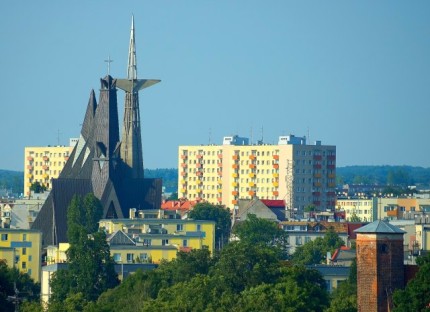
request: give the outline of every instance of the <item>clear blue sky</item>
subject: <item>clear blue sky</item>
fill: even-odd
[[[252,1],[248,0],[140,1],[52,1],[3,1],[0,5],[0,109],[1,122],[0,169],[23,170],[24,147],[50,145],[67,144],[70,137],[78,137],[91,89],[95,89],[98,98],[99,79],[107,74],[106,58],[112,57],[111,76],[121,78],[125,77],[131,16],[135,15],[138,74],[139,78],[160,78],[162,82],[140,93],[144,162],[146,168],[176,168],[178,145],[221,144],[223,136],[234,134],[260,139],[263,132],[266,143],[276,143],[279,135],[305,135],[309,132],[311,141],[322,140],[323,144],[337,145],[337,166],[356,165],[409,165],[430,167],[430,145],[427,141],[430,130],[430,1]],[[124,110],[121,93],[119,111]]]

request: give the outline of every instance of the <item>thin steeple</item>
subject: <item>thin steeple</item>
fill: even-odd
[[[132,16],[131,29],[130,38],[129,49],[128,58],[127,79],[130,80],[136,80],[137,78],[137,67],[136,56],[135,39],[134,18],[133,14]]]
[[[139,90],[143,89],[161,81],[159,80],[137,79],[137,69],[135,39],[135,35],[134,16],[132,16],[129,50],[128,56],[127,79],[116,79],[116,86],[125,91],[124,115],[121,142],[120,151],[120,155],[126,166],[126,175],[130,178],[143,178],[143,164],[140,117],[139,102]]]

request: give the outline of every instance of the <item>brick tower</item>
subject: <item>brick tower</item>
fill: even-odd
[[[356,242],[357,254],[357,303],[359,312],[385,312],[390,310],[392,295],[395,289],[404,287],[403,239],[404,231],[386,222],[378,220],[356,230],[357,236]]]

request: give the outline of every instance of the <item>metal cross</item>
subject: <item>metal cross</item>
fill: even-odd
[[[105,60],[103,61],[107,63],[107,73],[109,76],[110,72],[110,63],[111,63],[114,61],[110,59],[110,55],[109,55],[107,60]]]

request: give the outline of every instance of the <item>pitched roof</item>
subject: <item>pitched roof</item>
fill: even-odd
[[[406,233],[406,232],[395,226],[387,222],[380,220],[378,220],[359,228],[354,231],[356,233],[378,233],[397,234],[402,234]]]
[[[285,208],[285,204],[284,200],[275,200],[261,199],[261,202],[267,206],[267,207],[272,208]]]

